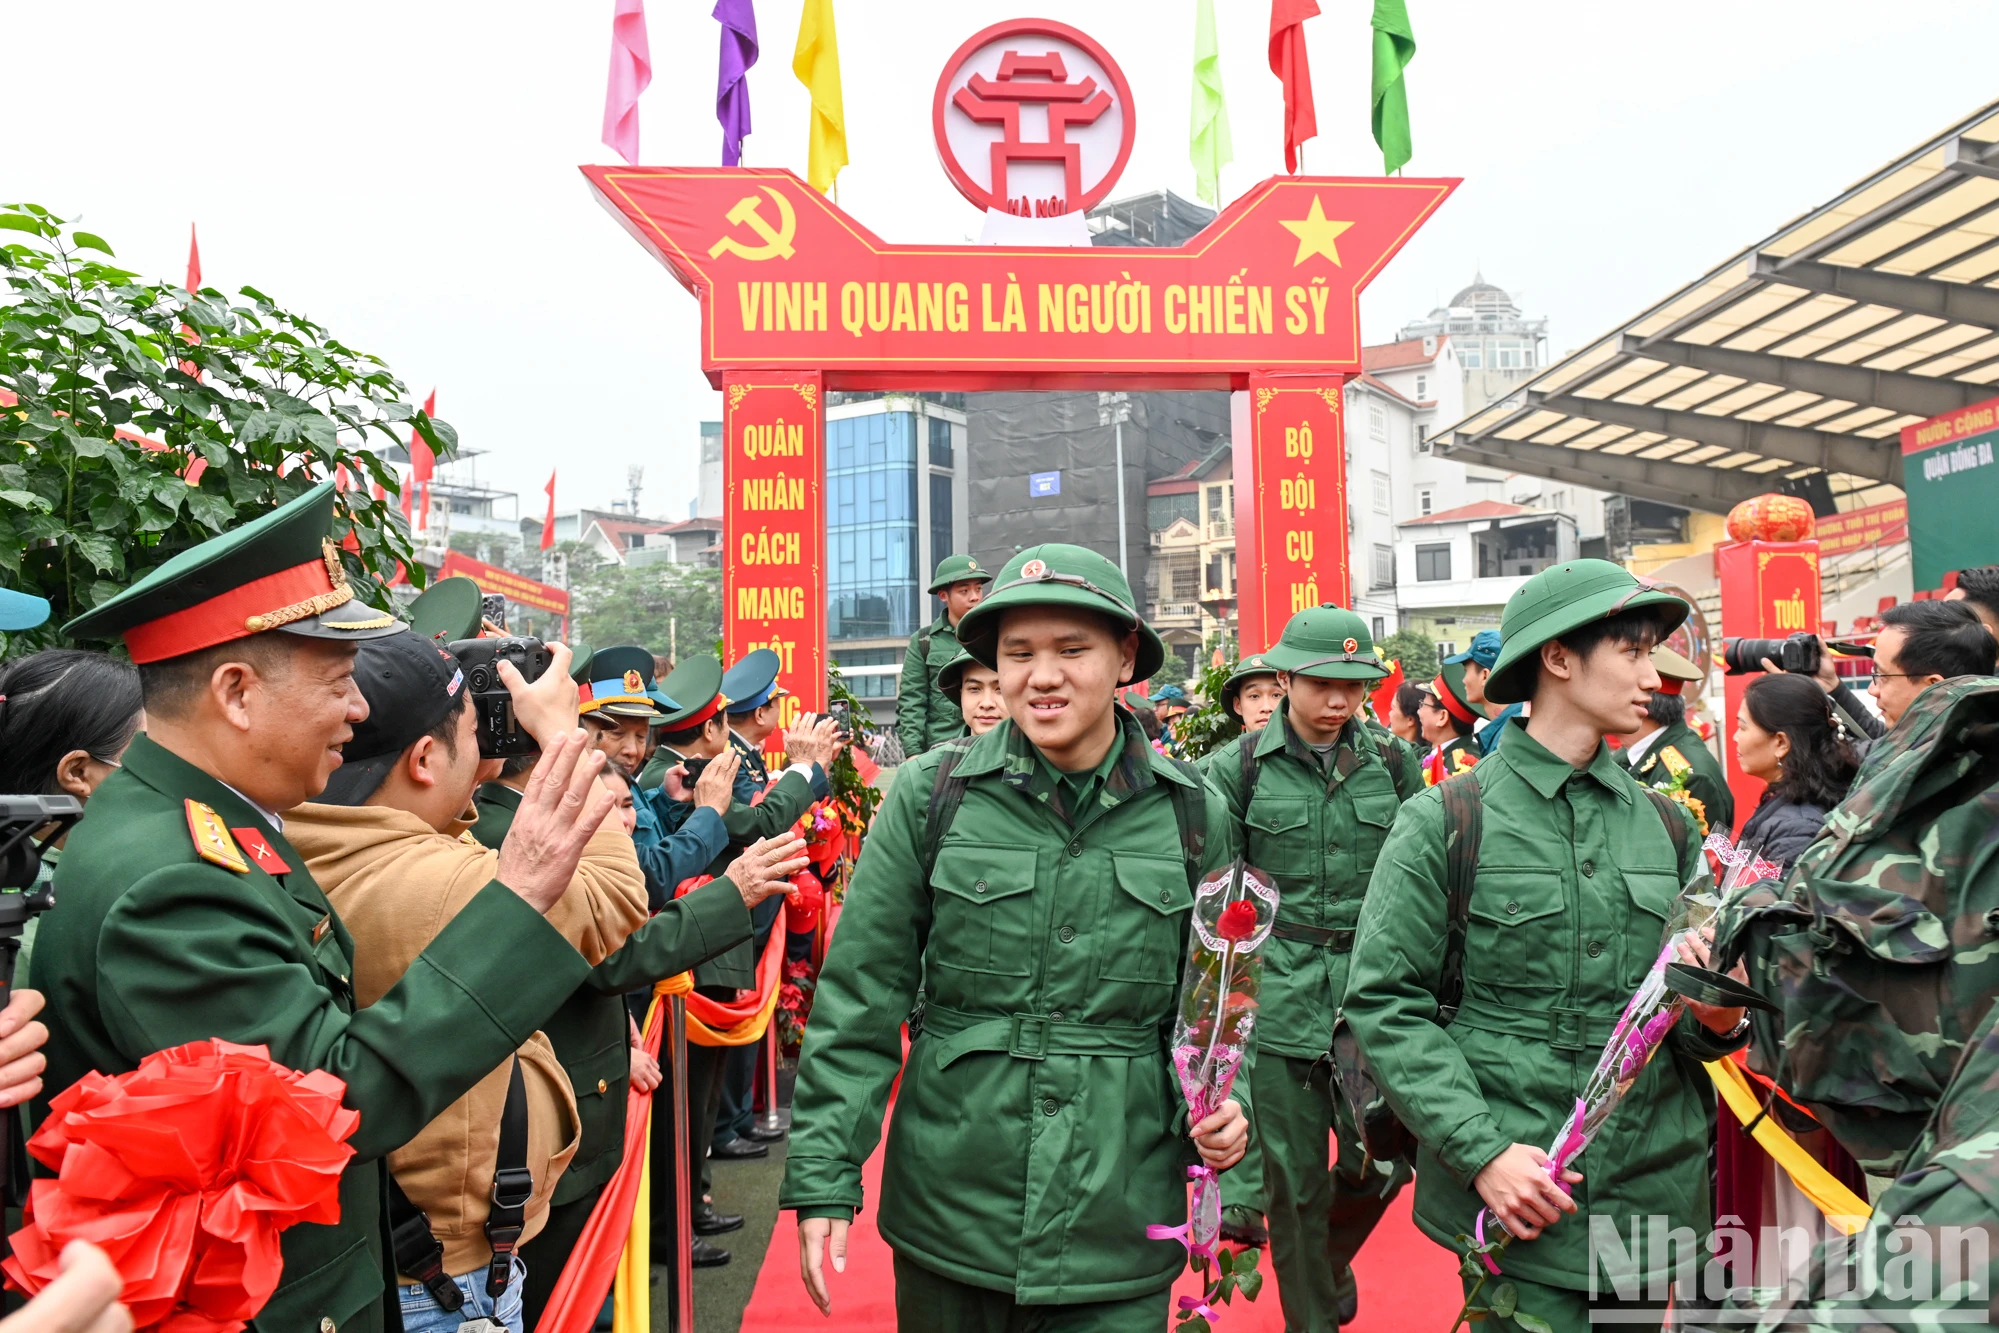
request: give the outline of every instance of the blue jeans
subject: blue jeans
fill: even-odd
[[[504,1325],[513,1333],[524,1333],[523,1304],[525,1269],[520,1259],[516,1256],[512,1261],[510,1281],[504,1292],[496,1299],[486,1294],[486,1268],[482,1266],[473,1272],[452,1279],[465,1296],[464,1304],[455,1312],[444,1311],[421,1283],[399,1285],[400,1310],[405,1333],[455,1333],[462,1324],[483,1317],[489,1317]]]

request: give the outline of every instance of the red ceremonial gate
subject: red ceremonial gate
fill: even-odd
[[[730,657],[765,645],[780,653],[789,709],[824,709],[827,602],[823,484],[825,390],[1233,390],[1240,641],[1262,648],[1294,610],[1327,601],[1350,605],[1343,382],[1361,372],[1358,294],[1459,183],[1453,179],[1276,177],[1250,189],[1182,248],[1097,248],[1086,245],[889,246],[789,171],[739,168],[581,168],[614,216],[700,300],[702,365],[724,401],[724,642]],[[1129,154],[1135,122],[1124,77],[1106,51],[1072,27],[1020,19],[976,34],[947,62],[932,109],[940,151],[955,186],[993,215],[1052,216],[1061,227],[1106,194]],[[1039,105],[1047,136],[1023,139],[1024,107]]]
[[[1457,185],[1452,179],[1273,178],[1247,192],[1186,246],[1174,249],[887,245],[788,171],[735,168],[585,168],[585,174],[629,231],[701,300],[703,369],[724,395],[724,639],[730,656],[768,645],[783,657],[783,681],[803,709],[825,707],[824,396],[825,389],[988,390],[1141,389],[1234,391],[1240,631],[1243,644],[1262,647],[1295,609],[1329,600],[1350,605],[1342,384],[1361,372],[1358,293]]]

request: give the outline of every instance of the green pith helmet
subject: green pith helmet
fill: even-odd
[[[955,704],[960,704],[964,677],[969,667],[982,665],[968,652],[962,650],[941,669],[938,676],[938,689]]]
[[[1166,653],[1163,643],[1137,610],[1125,576],[1112,561],[1086,548],[1063,543],[1045,543],[1022,550],[1005,565],[984,599],[960,620],[957,631],[961,644],[980,664],[996,669],[997,635],[1002,612],[1010,608],[1038,605],[1069,607],[1100,612],[1123,626],[1137,631],[1139,639],[1132,681],[1146,681],[1161,667]]]
[[[993,580],[991,573],[981,567],[975,559],[968,555],[952,555],[940,560],[927,590],[933,594],[940,594],[952,584],[970,581],[989,583]]]
[[[422,637],[446,643],[478,637],[483,625],[483,599],[478,585],[468,576],[452,576],[434,582],[409,605],[408,616],[413,632]]]
[[[668,732],[686,730],[714,715],[721,705],[721,683],[724,672],[721,661],[712,654],[700,654],[682,663],[661,683],[666,693],[680,705],[678,711],[664,716],[659,725]]]
[[[570,669],[571,678],[579,684],[588,684],[591,679],[589,671],[593,663],[594,655],[593,649],[587,644],[579,643],[572,646],[572,657]]]
[[[1491,716],[1488,708],[1469,699],[1465,684],[1465,663],[1452,661],[1442,664],[1436,681],[1426,688],[1434,689],[1441,683],[1443,692],[1456,707],[1476,719],[1486,719]],[[1447,705],[1446,712],[1454,711]]]
[[[1296,612],[1287,622],[1278,643],[1260,656],[1275,670],[1325,679],[1373,681],[1387,677],[1390,669],[1376,656],[1370,632],[1361,615],[1329,603]]]
[[[78,639],[123,639],[133,663],[144,665],[270,631],[352,643],[408,631],[402,620],[356,599],[331,536],[337,498],[334,482],[327,480],[259,518],[179,553],[131,586],[63,626],[63,634]]]
[[[1225,681],[1220,693],[1220,702],[1225,711],[1241,719],[1239,704],[1240,696],[1249,682],[1257,678],[1267,676],[1274,678],[1278,669],[1270,665],[1263,654],[1255,654],[1241,660],[1235,669]]]
[[[1623,611],[1639,608],[1653,609],[1661,639],[1683,622],[1690,611],[1684,600],[1646,584],[1620,566],[1604,560],[1579,559],[1552,566],[1533,576],[1508,599],[1502,614],[1502,649],[1484,689],[1488,702],[1501,705],[1529,700],[1537,683],[1540,646],[1585,625]]]

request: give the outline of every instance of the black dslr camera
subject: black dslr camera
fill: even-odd
[[[1755,674],[1763,671],[1762,661],[1766,658],[1777,664],[1786,673],[1814,675],[1819,671],[1821,652],[1820,640],[1815,635],[1799,632],[1782,639],[1729,638],[1724,640],[1724,658],[1726,675]]]
[[[485,759],[505,759],[536,753],[539,743],[515,721],[512,696],[497,671],[499,661],[511,661],[528,683],[539,679],[552,664],[552,652],[543,641],[526,635],[458,640],[449,645],[463,672],[474,705],[480,756]]]

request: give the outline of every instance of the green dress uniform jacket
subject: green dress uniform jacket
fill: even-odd
[[[802,1057],[781,1206],[808,1216],[849,1217],[862,1207],[862,1168],[877,1142],[892,1083],[903,1076],[886,1152],[879,1229],[898,1254],[956,1282],[1011,1294],[1021,1304],[1070,1304],[1130,1299],[1166,1288],[1186,1262],[1177,1242],[1147,1240],[1145,1226],[1185,1216],[1186,1167],[1198,1159],[1186,1136],[1185,1106],[1166,1052],[1185,959],[1193,898],[1169,786],[1198,784],[1150,746],[1135,720],[1120,710],[1122,738],[1077,798],[1009,721],[971,743],[954,771],[969,784],[928,873],[921,862],[927,811],[941,753],[914,758],[900,771],[868,836],[818,988]],[[1201,866],[1228,865],[1236,839],[1219,796],[1201,791],[1207,833]],[[921,988],[928,1007],[905,1066],[900,1030]]]
[[[1289,725],[1288,699],[1267,727],[1223,746],[1206,768],[1208,782],[1227,804],[1230,818],[1241,827],[1246,861],[1273,876],[1280,891],[1277,927],[1334,932],[1329,942],[1275,936],[1265,944],[1258,1018],[1258,1051],[1314,1060],[1328,1053],[1339,1003],[1345,993],[1350,952],[1369,878],[1401,804],[1390,762],[1400,768],[1401,789],[1413,794],[1423,788],[1419,759],[1401,739],[1366,733],[1362,719],[1350,719],[1331,752],[1331,773]],[[1253,797],[1244,782],[1240,748],[1253,745],[1259,767]]]
[[[581,1199],[608,1182],[621,1161],[625,1129],[630,1044],[624,995],[685,971],[750,939],[751,922],[737,886],[727,878],[718,878],[668,903],[590,973],[543,1027],[569,1077],[576,1096],[581,1131],[578,1149],[557,1187],[552,1202],[558,1205]]]
[[[56,881],[61,908],[42,921],[35,958],[37,984],[49,997],[46,1088],[35,1109],[93,1069],[115,1077],[155,1051],[210,1037],[267,1046],[273,1059],[295,1069],[324,1069],[346,1081],[344,1104],[362,1113],[341,1183],[339,1223],[298,1225],[283,1233],[281,1283],[252,1326],[273,1333],[400,1328],[387,1241],[384,1159],[513,1053],[590,974],[583,957],[541,915],[497,879],[476,895],[377,1003],[356,1011],[351,983],[353,941],[295,850],[251,805],[217,780],[141,735],[91,800],[89,816],[71,833]],[[200,858],[190,835],[188,798],[211,806],[223,824],[265,844],[289,869],[272,875],[248,857],[241,873]]]
[[[1665,752],[1670,749],[1689,766],[1685,790],[1703,804],[1706,826],[1703,831],[1731,833],[1735,825],[1733,796],[1720,765],[1698,733],[1682,722],[1665,728],[1630,768],[1633,776],[1643,785],[1662,789],[1674,781],[1674,765]]]
[[[498,850],[504,841],[521,801],[522,792],[503,783],[491,781],[479,784],[474,793],[474,805],[478,818],[469,829],[475,838],[489,849]]]
[[[910,638],[898,687],[896,729],[907,757],[913,759],[939,743],[963,734],[964,722],[960,706],[938,686],[939,673],[962,651],[959,637],[947,614],[940,613],[936,620]]]
[[[1430,788],[1405,804],[1380,858],[1362,910],[1344,1012],[1391,1106],[1420,1142],[1414,1215],[1421,1230],[1449,1249],[1470,1229],[1483,1203],[1470,1184],[1479,1170],[1515,1141],[1545,1149],[1580,1094],[1619,1015],[1657,955],[1682,885],[1706,873],[1691,825],[1680,863],[1659,812],[1601,743],[1588,767],[1576,771],[1518,725],[1478,767],[1483,826],[1463,960],[1464,999],[1455,1023],[1439,1027],[1437,1001],[1446,938],[1446,824],[1440,792]],[[1503,1262],[1508,1274],[1558,1287],[1586,1288],[1590,1216],[1611,1217],[1627,1235],[1630,1219],[1662,1217],[1705,1236],[1710,1209],[1705,1150],[1714,1113],[1711,1085],[1700,1065],[1742,1044],[1710,1033],[1687,1015],[1577,1165],[1586,1178],[1573,1191],[1579,1208],[1533,1242],[1512,1243]]]

